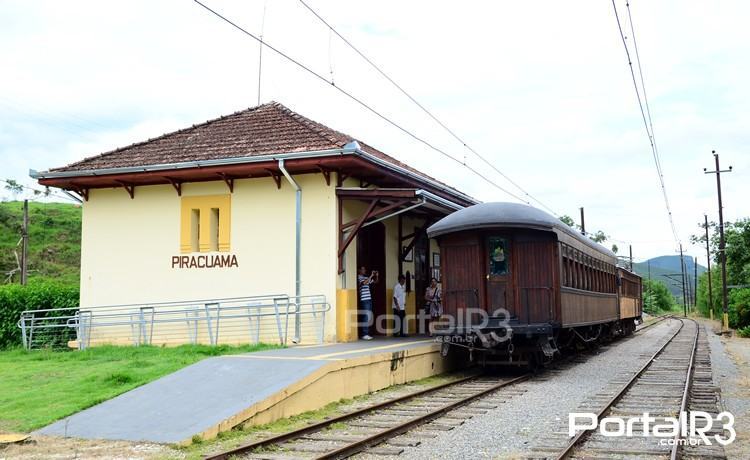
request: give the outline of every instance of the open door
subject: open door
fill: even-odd
[[[387,310],[386,286],[389,281],[386,272],[385,237],[385,226],[379,222],[362,228],[357,235],[357,270],[364,265],[367,269],[368,273],[374,270],[379,272],[379,282],[371,286],[371,293],[374,317],[385,314]],[[369,329],[371,335],[379,334],[373,324]]]
[[[504,236],[495,235],[487,237],[485,246],[486,250],[485,258],[487,270],[486,279],[486,289],[489,312],[491,316],[497,310],[502,308],[508,310],[512,317],[515,317],[511,272],[512,268],[511,259],[511,247],[510,238]]]

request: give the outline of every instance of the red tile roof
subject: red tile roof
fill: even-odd
[[[70,172],[169,164],[218,159],[239,158],[275,154],[338,149],[351,142],[354,138],[305,117],[276,102],[272,102],[244,110],[138,143],[90,157],[63,167],[53,168],[49,172]],[[417,176],[435,182],[439,181],[358,140],[362,151],[405,169]]]
[[[278,102],[270,102],[151,139],[87,158],[63,167],[50,169],[55,172],[80,171],[177,163],[206,160],[248,157],[279,153],[288,153],[335,149],[341,148],[355,138],[334,130],[294,112]],[[399,166],[407,168],[420,175],[426,176],[376,149],[359,142],[362,149],[367,152]]]

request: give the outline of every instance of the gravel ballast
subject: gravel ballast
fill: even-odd
[[[524,391],[484,414],[475,416],[452,430],[432,439],[426,439],[417,447],[408,448],[400,457],[412,459],[515,458],[526,456],[532,453],[532,448],[559,444],[567,438],[567,427],[568,413],[576,411],[583,402],[604,389],[610,381],[628,372],[635,372],[653,353],[657,344],[679,327],[679,321],[667,320],[641,333],[600,348],[594,355],[586,356],[585,361],[554,370],[517,386]],[[364,453],[360,458],[375,457]]]

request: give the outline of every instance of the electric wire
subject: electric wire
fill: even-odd
[[[307,9],[331,31],[389,82],[404,95],[463,146],[519,190],[526,196],[539,204],[554,215],[560,216],[534,196],[533,196],[479,153],[460,137],[421,103],[416,99],[392,78],[341,34],[328,22],[308,4],[303,0],[298,1]]]
[[[262,41],[259,37],[245,29],[200,1],[200,0],[193,1],[217,17],[249,37],[257,41],[269,49],[297,66],[318,79],[323,81],[367,110],[389,124],[430,149],[461,165],[481,179],[497,189],[502,191],[516,199],[522,202],[530,205],[529,201],[522,198],[498,184],[472,167],[403,127],[385,115],[375,109],[356,96],[330,81],[323,76],[282,51],[271,45],[266,41]]]
[[[616,6],[615,0],[611,0],[615,17],[622,42],[625,50],[630,71],[644,126],[648,136],[654,161],[661,187],[664,199],[669,221],[675,242],[680,242],[676,228],[664,181],[664,177],[652,129],[649,128],[650,112],[648,118],[644,109],[644,103],[641,98],[641,92],[639,89],[629,49],[627,45],[625,36]],[[635,42],[634,30],[631,17],[631,30],[633,34],[634,44]],[[642,79],[642,73],[639,60],[638,58],[639,71]],[[628,4],[628,10],[630,15],[629,2]],[[644,96],[645,94],[645,85],[644,88]]]

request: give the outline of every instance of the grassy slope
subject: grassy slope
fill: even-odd
[[[156,379],[207,357],[263,350],[273,346],[261,344],[232,347],[228,346],[213,347],[198,345],[188,345],[168,348],[152,347],[126,347],[104,346],[82,351],[52,351],[42,350],[32,351],[18,350],[0,351],[0,431],[31,431]]]
[[[29,202],[29,221],[30,225],[29,238],[30,243],[29,254],[29,262],[30,278],[54,279],[67,284],[79,285],[81,226],[82,207],[73,204],[59,203],[43,203]],[[23,203],[18,201],[0,202],[0,275],[17,266],[13,251],[20,238],[21,232]],[[20,245],[18,251],[20,256]],[[14,280],[18,280],[17,275]]]

